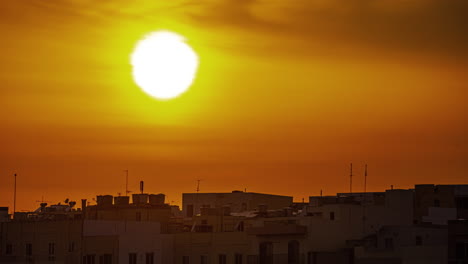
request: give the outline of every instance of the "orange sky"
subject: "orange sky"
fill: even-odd
[[[354,190],[361,191],[363,186],[363,165],[369,163],[368,190],[381,191],[393,184],[397,188],[408,188],[417,183],[468,183],[468,20],[468,3],[464,0],[300,0],[296,1],[266,0],[155,1],[27,0],[4,2],[0,8],[1,51],[0,78],[0,206],[13,206],[13,173],[18,173],[18,210],[34,209],[41,197],[48,201],[90,199],[97,194],[116,194],[125,190],[125,168],[130,170],[130,189],[137,192],[139,180],[145,180],[147,192],[166,193],[170,202],[181,203],[181,192],[194,192],[197,179],[202,179],[200,191],[230,191],[235,189],[292,195],[298,200],[320,193],[330,194],[349,191],[349,162],[355,163]],[[159,102],[144,94],[132,81],[129,55],[137,41],[147,33],[159,29],[171,30],[186,37],[200,58],[200,67],[195,82],[188,92],[174,100]]]

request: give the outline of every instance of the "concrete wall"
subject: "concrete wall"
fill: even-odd
[[[220,254],[225,254],[227,258],[227,264],[234,263],[234,258],[235,254],[242,254],[243,258],[243,263],[247,263],[247,255],[252,253],[251,242],[245,232],[225,232],[223,233],[184,233],[174,234],[174,246],[175,250],[174,255],[174,264],[181,264],[183,256],[188,256],[190,259],[190,263],[200,263],[201,256],[207,256],[209,263],[218,263],[218,258]]]
[[[109,206],[91,206],[87,207],[86,212],[86,219],[91,220],[117,220],[140,221],[167,222],[171,216],[171,210],[170,206],[153,207],[148,205],[146,206],[134,206],[136,205],[118,206],[111,205]]]
[[[66,221],[16,221],[1,223],[2,236],[0,244],[2,252],[0,256],[0,263],[24,263],[28,260],[34,261],[34,263],[67,263],[76,264],[81,263],[80,255],[81,249],[81,234],[82,226],[81,221],[68,220]],[[32,244],[32,255],[27,257],[26,253],[26,244]],[[6,255],[6,250],[7,244],[11,244],[13,251],[11,255]],[[49,255],[49,243],[54,243],[54,255]]]
[[[161,234],[161,224],[154,222],[115,221],[101,221],[85,220],[83,230],[83,235],[85,238],[85,242],[83,255],[90,254],[113,254],[118,263],[128,263],[129,253],[137,253],[137,264],[145,264],[145,253],[154,253],[154,257],[155,263],[162,263],[163,258],[170,259],[171,251],[163,251],[163,237]],[[95,243],[103,240],[107,239],[109,243]],[[163,253],[168,255],[163,257]],[[111,248],[110,244],[114,245]]]
[[[381,260],[374,263],[386,263],[391,260],[400,259],[402,264],[440,264],[447,263],[447,242],[448,234],[446,228],[433,228],[413,226],[388,226],[380,230],[377,234],[377,240],[375,246],[370,246],[366,248],[356,248],[355,255],[359,263],[368,263],[365,259]],[[420,238],[419,245],[417,237]],[[387,240],[391,240],[390,244]]]

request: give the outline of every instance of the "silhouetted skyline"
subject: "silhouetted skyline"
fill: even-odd
[[[467,183],[468,168],[467,62],[468,33],[465,18],[468,8],[464,0],[446,1],[300,1],[292,3],[280,1],[214,1],[202,4],[192,0],[164,1],[58,1],[30,0],[26,1],[5,1],[0,7],[0,19],[2,63],[0,67],[0,204],[12,207],[14,173],[18,174],[17,211],[33,208],[42,197],[55,202],[68,197],[92,197],[98,192],[116,194],[125,192],[125,170],[130,170],[129,190],[136,191],[140,180],[166,193],[171,201],[180,205],[180,193],[194,191],[200,178],[202,192],[241,190],[290,194],[299,200],[313,194],[330,194],[349,191],[349,163],[354,163],[353,191],[363,191],[364,165],[369,164],[367,191],[390,188],[407,188],[420,183],[452,184]],[[170,101],[158,101],[144,93],[132,79],[130,56],[140,38],[156,30],[168,30],[183,36],[199,57],[199,65],[193,84],[187,92]]]

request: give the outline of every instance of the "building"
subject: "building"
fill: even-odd
[[[447,263],[447,228],[439,226],[385,226],[379,230],[376,234],[366,238],[361,245],[354,247],[355,264],[388,264],[392,263],[411,264],[443,264]]]
[[[459,219],[468,219],[468,185],[445,185],[423,184],[415,185],[415,204],[414,211],[415,223],[420,223],[427,222],[437,224],[447,225],[447,221]]]
[[[224,208],[219,209],[203,207],[200,214],[187,219],[186,223],[190,224],[184,233],[174,233],[174,249],[175,263],[185,264],[190,263],[225,263],[246,264],[295,263],[299,264],[305,257],[305,241],[307,237],[307,227],[299,224],[299,218],[288,208],[276,210],[267,210],[262,205],[258,210],[241,213],[231,213]]]
[[[414,190],[404,190],[392,189],[384,192],[368,193],[340,193],[335,196],[313,196],[309,198],[309,204],[304,213],[309,216],[313,216],[314,221],[324,221],[321,225],[328,225],[328,223],[334,223],[333,230],[343,230],[336,233],[343,237],[335,239],[335,241],[342,241],[342,245],[346,239],[357,239],[371,234],[375,234],[381,227],[389,225],[399,225],[408,226],[413,224],[413,214],[414,194]],[[342,226],[336,226],[336,223],[341,223]]]
[[[182,211],[184,217],[192,217],[195,215],[200,214],[200,208],[219,208],[224,206],[228,206],[231,212],[236,213],[250,211],[256,209],[261,205],[265,206],[269,209],[280,209],[291,206],[293,203],[293,197],[249,192],[233,191],[230,193],[184,193],[182,196]]]
[[[99,195],[96,200],[97,204],[88,206],[86,200],[82,200],[82,208],[74,209],[76,203],[71,201],[64,204],[57,204],[48,206],[44,203],[36,210],[32,212],[16,212],[12,221],[1,222],[0,236],[1,240],[0,263],[75,263],[92,264],[96,263],[107,264],[118,263],[147,264],[172,262],[172,236],[162,234],[170,231],[171,212],[174,212],[174,207],[164,204],[164,194],[134,194],[133,203],[129,204],[129,197],[121,196]]]
[[[172,216],[175,208],[165,203],[165,194],[149,194],[141,193],[141,194],[132,194],[132,204],[128,196],[99,195],[96,200],[97,204],[95,205],[87,206],[86,200],[82,200],[82,206],[86,220],[111,220],[118,221],[122,220],[131,221],[147,221],[165,223],[162,228],[163,232],[167,232],[169,222]]]
[[[468,263],[468,220],[452,220],[448,222],[448,261],[447,263],[451,264]]]
[[[80,264],[82,231],[82,221],[74,219],[51,219],[43,218],[41,219],[24,219],[1,223],[1,229],[2,231],[0,244],[2,251],[0,255],[0,263],[61,263]]]
[[[157,222],[147,221],[103,220],[85,220],[83,223],[82,263],[86,264],[103,263],[101,264],[124,263],[136,264],[141,263],[149,264],[164,263],[173,263],[173,258],[172,254],[173,246],[172,235],[161,234],[161,224]]]
[[[10,216],[8,212],[9,208],[7,207],[0,207],[0,223],[2,222],[6,222],[10,221]]]
[[[468,222],[459,218],[464,215],[465,198],[464,185],[455,185],[436,191],[425,185],[414,189],[402,190],[393,189],[383,192],[349,193],[339,193],[335,196],[311,196],[308,204],[291,202],[293,197],[243,192],[184,194],[182,218],[177,207],[166,204],[164,194],[132,194],[132,201],[126,196],[98,195],[95,205],[88,205],[86,200],[82,200],[82,208],[75,208],[75,202],[52,205],[43,204],[33,212],[15,213],[14,219],[9,219],[8,210],[0,210],[3,215],[0,225],[0,263],[53,263],[112,264],[119,263],[142,264],[369,264],[416,264],[463,263],[468,260]],[[434,207],[434,199],[439,199],[441,207]]]

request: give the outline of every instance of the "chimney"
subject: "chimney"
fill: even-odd
[[[82,199],[81,202],[81,207],[83,214],[85,213],[87,204],[87,199]]]
[[[165,201],[165,195],[163,194],[150,194],[149,197],[149,203],[152,205],[164,205]]]

